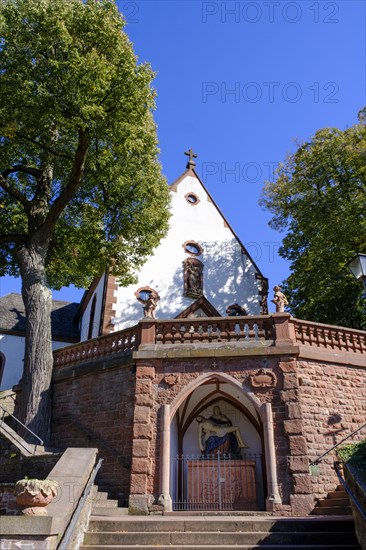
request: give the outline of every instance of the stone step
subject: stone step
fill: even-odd
[[[304,518],[246,517],[168,517],[157,518],[150,516],[139,517],[127,516],[98,518],[94,516],[90,520],[88,532],[84,535],[84,542],[79,550],[106,550],[110,549],[139,550],[188,550],[256,550],[360,550],[355,536],[353,519],[349,517],[308,517]]]
[[[345,489],[341,489],[343,490],[336,490],[332,492],[328,493],[327,497],[325,498],[332,498],[330,499],[336,498],[334,499],[341,498],[349,498],[347,493]]]
[[[129,545],[99,545],[89,544],[80,546],[80,550],[115,550],[119,549],[124,550],[158,550],[185,550],[268,550],[361,550],[359,545],[345,544],[347,545],[329,545],[324,543],[313,545],[297,545],[291,544],[284,546],[261,543],[258,545],[254,545],[241,544],[239,548],[237,545],[226,545],[220,544],[214,545],[186,545],[182,546],[181,544],[175,545],[159,545],[158,547],[155,545],[141,545],[137,544]]]
[[[328,497],[323,500],[319,500],[316,505],[321,507],[326,506],[324,507],[329,508],[333,506],[350,506],[349,498],[348,497],[342,498],[330,498]]]
[[[339,516],[352,515],[352,510],[350,506],[351,505],[343,506],[318,506],[318,505],[312,510],[311,515],[314,516],[325,516],[323,515],[332,516]]]
[[[206,518],[202,517],[188,517],[184,518],[164,517],[159,519],[149,516],[136,517],[132,516],[118,518],[114,517],[96,518],[92,516],[90,520],[88,530],[92,532],[102,531],[107,532],[147,532],[151,533],[168,531],[169,532],[218,532],[223,533],[227,531],[232,532],[247,532],[256,531],[277,533],[278,532],[307,532],[311,531],[324,532],[343,532],[354,533],[354,528],[353,518],[347,517],[325,518],[321,517],[291,518],[259,518],[237,517],[233,518],[227,517]]]
[[[106,507],[100,506],[96,507],[92,506],[91,518],[90,516],[91,521],[96,520],[97,520],[102,516],[110,517],[113,516],[113,517],[118,516],[127,516],[128,514],[128,508],[124,507]]]
[[[110,494],[108,491],[104,491],[99,489],[98,486],[96,486],[94,485],[91,492],[91,496],[94,500],[94,498],[101,499],[108,499]]]
[[[141,545],[153,545],[157,546],[164,545],[192,545],[196,544],[197,546],[208,545],[214,546],[218,541],[218,532],[147,532],[141,533],[127,532],[89,532],[85,534],[84,544],[109,545],[117,544],[128,545],[138,544]],[[262,543],[284,546],[290,544],[304,545],[321,544],[325,541],[329,545],[340,544],[347,545],[345,544],[357,545],[357,540],[355,534],[338,532],[280,532],[276,533],[266,532],[256,532],[226,532],[220,537],[226,545],[255,545]]]
[[[210,510],[206,511],[196,510],[177,510],[170,512],[165,512],[164,515],[166,517],[174,517],[176,518],[181,516],[186,517],[188,516],[193,517],[231,517],[229,518],[237,517],[241,518],[244,517],[269,517],[273,518],[273,512],[259,511],[235,511],[231,510],[227,511]]]
[[[97,498],[92,500],[92,507],[95,508],[103,507],[103,508],[107,507],[112,508],[118,507],[119,503],[120,502],[116,499],[106,499],[102,498],[102,499]]]

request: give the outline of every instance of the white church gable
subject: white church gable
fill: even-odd
[[[103,312],[102,310],[103,306],[103,299],[106,280],[106,275],[105,273],[97,280],[94,283],[87,293],[87,300],[81,302],[81,310],[80,314],[81,318],[80,327],[80,340],[82,341],[100,336],[101,329],[100,325]]]
[[[124,288],[120,287],[115,292],[116,301],[115,314],[110,321],[116,331],[126,328],[138,322],[143,316],[143,304],[138,301],[138,291],[145,288],[154,290],[161,296],[155,314],[158,319],[175,318],[198,299],[199,295],[190,295],[185,280],[184,262],[194,258],[202,271],[202,294],[221,316],[227,316],[226,308],[233,304],[239,304],[249,315],[261,314],[260,295],[264,279],[210,197],[194,171],[190,169],[186,171],[176,183],[171,186],[171,215],[169,232],[152,255],[140,270],[137,283]],[[204,310],[198,310],[192,315],[199,316],[204,314]]]

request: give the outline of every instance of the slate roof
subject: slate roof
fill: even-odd
[[[63,340],[79,340],[80,338],[78,325],[75,321],[79,306],[80,304],[63,301],[53,300],[52,305],[51,320],[52,334],[53,340],[59,338]],[[25,312],[21,294],[16,293],[12,293],[0,298],[0,331],[6,331],[25,332]]]

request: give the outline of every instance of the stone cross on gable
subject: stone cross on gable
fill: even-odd
[[[188,168],[186,169],[192,168],[196,166],[196,164],[193,159],[196,158],[197,158],[197,154],[194,153],[192,149],[191,147],[187,152],[183,153],[189,157],[189,159],[186,166]]]

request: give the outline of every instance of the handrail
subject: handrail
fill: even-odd
[[[366,427],[366,421],[365,423],[355,430],[350,434],[339,442],[333,446],[319,457],[312,461],[310,463],[311,466],[319,464],[325,456],[340,445],[345,441],[360,431],[365,427]]]
[[[85,502],[89,495],[92,487],[94,483],[95,478],[102,464],[103,460],[102,457],[94,467],[92,471],[88,481],[85,487],[82,495],[74,511],[70,521],[58,546],[57,545],[57,550],[67,550],[70,548],[69,543],[82,510],[84,506]]]
[[[338,478],[341,483],[344,487],[348,495],[350,496],[358,510],[361,514],[366,521],[366,513],[357,499],[353,494],[347,483],[343,477],[339,469],[339,466],[340,462],[338,461],[334,461],[334,468],[336,472]]]
[[[0,407],[2,409],[3,413],[1,419],[2,422],[5,423],[3,419],[4,417],[4,413],[8,413],[6,414],[11,417],[17,422],[26,430],[38,440],[42,446],[44,445],[44,441],[31,430],[16,417],[12,414],[7,411],[1,404]]]

